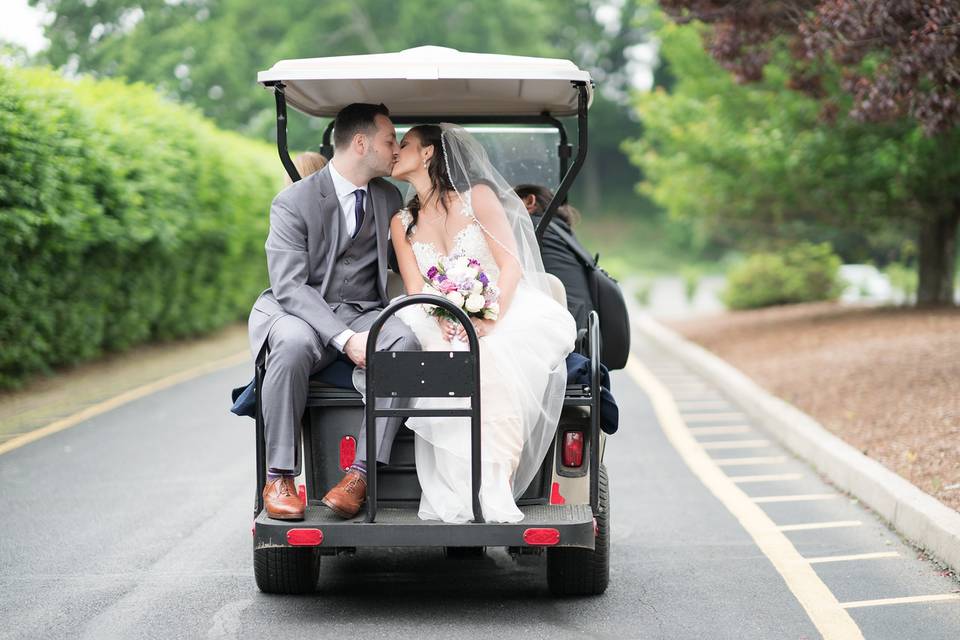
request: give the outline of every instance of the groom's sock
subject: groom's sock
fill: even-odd
[[[367,474],[367,469],[365,461],[355,461],[348,469],[348,471],[351,470],[359,472],[365,479]]]

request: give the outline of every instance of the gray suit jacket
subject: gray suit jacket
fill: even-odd
[[[265,244],[270,287],[260,294],[251,311],[248,326],[252,355],[256,358],[263,346],[274,322],[284,315],[295,315],[310,324],[319,336],[324,347],[330,345],[330,340],[348,328],[346,322],[337,315],[325,298],[330,283],[328,276],[332,271],[337,256],[340,233],[345,224],[329,171],[326,167],[282,190],[273,200],[270,213],[270,230]],[[388,303],[386,285],[390,218],[402,207],[402,199],[397,188],[385,180],[378,178],[370,181],[368,188],[369,198],[376,224],[378,268],[378,289],[381,307]],[[365,214],[371,214],[369,205]]]

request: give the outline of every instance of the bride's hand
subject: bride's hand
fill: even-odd
[[[478,337],[483,337],[490,334],[494,328],[495,321],[486,319],[475,318],[471,318],[471,323],[473,324]],[[466,330],[461,325],[457,325],[458,329],[458,338],[466,343],[467,339]]]
[[[460,324],[456,321],[441,317],[437,318],[443,338],[448,342],[450,342],[457,337],[458,333],[462,332],[463,330]]]

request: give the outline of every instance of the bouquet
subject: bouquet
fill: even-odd
[[[455,255],[448,257],[440,257],[437,264],[429,268],[424,279],[426,284],[422,292],[443,296],[466,312],[469,317],[496,320],[499,315],[499,289],[491,283],[478,260],[462,255]],[[456,320],[451,313],[438,306],[430,306],[428,311],[431,315]]]

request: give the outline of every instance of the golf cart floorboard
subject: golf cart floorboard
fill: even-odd
[[[559,542],[550,546],[594,549],[594,518],[589,504],[570,505],[542,505],[520,506],[525,518],[517,523],[473,523],[453,524],[419,519],[416,507],[400,508],[379,507],[375,523],[364,523],[364,511],[352,520],[343,520],[325,507],[312,505],[307,506],[304,521],[286,521],[270,519],[264,509],[255,520],[255,549],[292,546],[288,541],[288,531],[298,529],[317,529],[322,533],[319,548],[342,547],[503,546],[514,547],[534,546],[523,540],[528,529],[553,529],[559,533]]]

